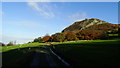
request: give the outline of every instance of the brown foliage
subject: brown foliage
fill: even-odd
[[[100,39],[106,36],[107,34],[105,32],[98,30],[83,30],[81,31],[77,33],[76,32],[76,36],[81,40],[82,39],[88,39],[86,40],[93,39]]]
[[[75,33],[71,32],[68,32],[65,37],[67,37],[65,38],[69,41],[78,40],[78,38],[77,38]]]
[[[41,39],[46,42],[51,41],[52,37],[50,36],[45,36]]]
[[[59,42],[63,42],[65,38],[65,34],[63,33],[57,33],[52,35],[53,41]]]

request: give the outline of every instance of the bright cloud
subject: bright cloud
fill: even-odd
[[[28,6],[29,6],[33,9],[39,12],[40,15],[46,17],[47,18],[51,18],[55,16],[55,15],[52,10],[52,8],[49,3],[44,4],[43,5],[40,1],[39,4],[36,2],[28,2]]]
[[[69,16],[70,19],[74,21],[79,21],[85,19],[87,17],[87,13],[83,12],[82,13],[78,12],[76,13],[75,13]]]

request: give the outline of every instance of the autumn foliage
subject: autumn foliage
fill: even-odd
[[[67,42],[68,41],[72,41],[77,40],[79,39],[77,38],[75,33],[71,32],[68,32],[65,37],[66,37]]]
[[[57,34],[53,34],[52,37],[52,41],[59,42],[63,42],[65,38],[65,34],[63,33],[55,33]]]
[[[77,33],[76,34],[79,39],[83,39],[87,40],[94,39],[100,39],[107,38],[107,36],[106,32],[101,31],[97,30],[82,30],[84,31],[80,31]]]
[[[41,39],[45,42],[48,42],[52,40],[52,37],[50,36],[45,36]]]

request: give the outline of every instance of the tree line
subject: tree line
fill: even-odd
[[[46,35],[43,37],[41,37],[35,38],[33,42],[61,42],[70,41],[83,40],[90,40],[103,39],[109,39],[109,38],[108,34],[111,33],[118,33],[118,31],[110,32],[103,31],[99,30],[82,30],[75,33],[76,32],[70,32],[56,33],[50,36],[51,35]]]

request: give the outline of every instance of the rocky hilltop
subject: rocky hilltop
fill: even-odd
[[[108,22],[100,20],[101,19],[92,18],[91,19],[87,19],[80,21],[78,21],[69,26],[62,31],[63,32],[74,32],[75,33],[82,30],[96,30],[107,31],[112,32],[110,31],[118,30],[119,27],[120,29],[120,25],[116,24],[112,24]]]

